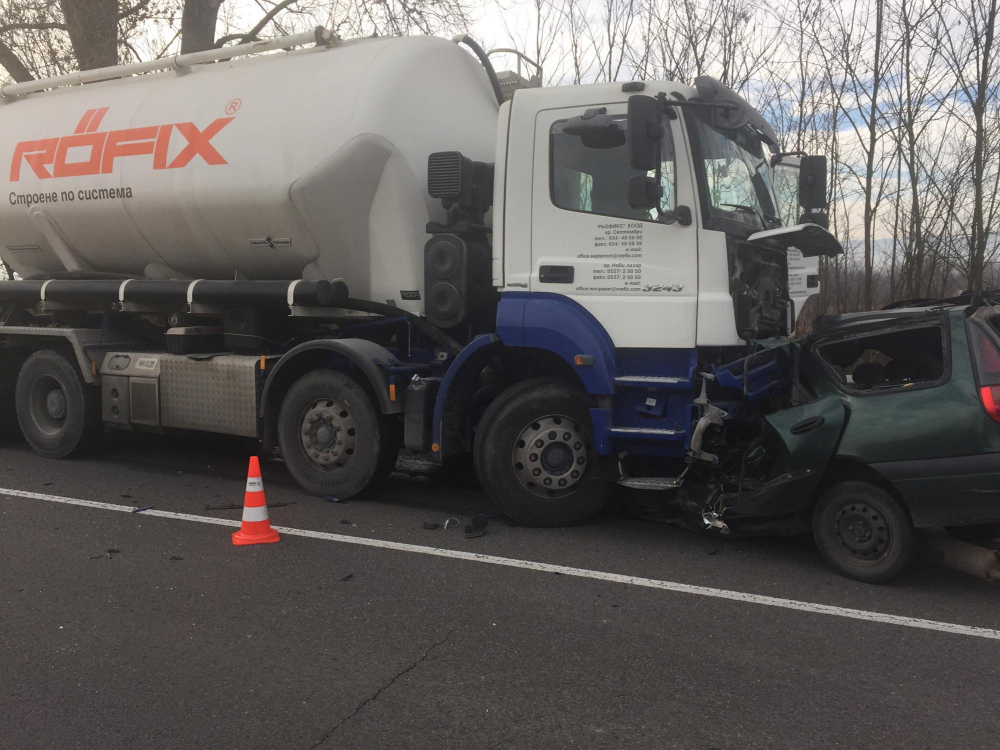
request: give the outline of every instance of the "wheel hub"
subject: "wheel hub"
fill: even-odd
[[[28,410],[33,423],[41,433],[51,437],[59,435],[66,426],[68,414],[68,400],[67,395],[60,382],[53,376],[46,374],[41,374],[32,381],[28,394]]]
[[[339,402],[329,399],[320,399],[312,402],[303,412],[300,423],[300,442],[304,454],[314,466],[325,471],[334,471],[346,465],[354,453],[356,446],[356,430],[354,421],[346,407]]]
[[[52,390],[47,394],[45,402],[46,409],[50,417],[54,419],[60,419],[64,417],[66,412],[66,399],[64,391],[58,388]]]
[[[522,485],[531,492],[541,497],[558,497],[568,494],[574,490],[585,474],[588,464],[586,435],[577,421],[563,415],[550,415],[534,421],[523,429],[515,442],[512,457],[515,473]]]
[[[835,522],[838,540],[851,556],[868,561],[878,560],[886,554],[890,545],[889,529],[878,510],[869,505],[858,503],[845,503],[838,511]]]

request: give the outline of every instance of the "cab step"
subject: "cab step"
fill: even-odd
[[[614,381],[617,386],[637,388],[656,388],[679,389],[689,389],[691,386],[691,380],[687,378],[650,376],[642,375],[625,375],[616,377]]]
[[[650,490],[659,491],[675,489],[681,486],[681,480],[676,477],[626,477],[618,480],[619,485],[633,489],[642,490]]]

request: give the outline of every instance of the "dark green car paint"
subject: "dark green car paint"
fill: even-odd
[[[817,401],[805,406],[815,406],[833,399],[842,403],[847,416],[835,455],[837,459],[867,465],[892,485],[909,510],[914,526],[961,525],[1000,520],[1000,425],[992,421],[980,404],[967,337],[965,307],[953,307],[922,314],[920,322],[925,325],[938,321],[946,335],[945,375],[932,384],[864,391],[851,390],[850,385],[842,385],[815,352],[822,344],[839,336],[835,330],[805,342],[801,366],[802,379],[815,390]],[[773,414],[767,419],[791,448],[787,432],[794,420],[783,416],[803,409],[798,407]],[[804,465],[809,460],[827,464],[815,451],[829,445],[829,440],[822,443],[806,441],[795,449],[805,452],[797,462]],[[883,321],[875,323],[880,330],[893,330],[900,325]],[[845,464],[838,460],[830,471]],[[826,476],[827,482],[838,477]]]
[[[759,517],[788,514],[799,510],[806,506],[822,479],[842,433],[846,418],[846,408],[839,396],[828,396],[818,400],[775,413],[765,418],[764,438],[766,443],[777,448],[778,453],[771,474],[776,478],[790,476],[792,481],[783,482],[773,489],[740,498],[738,506],[740,515]]]

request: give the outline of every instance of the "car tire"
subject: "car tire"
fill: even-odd
[[[77,365],[58,352],[43,349],[30,355],[19,370],[15,390],[15,403],[17,418],[22,434],[35,452],[48,458],[64,458],[83,454],[95,448],[101,436],[100,392],[96,386],[85,383]]]
[[[530,526],[567,526],[583,523],[591,519],[605,507],[616,489],[615,482],[594,477],[598,462],[589,412],[585,394],[559,381],[547,377],[520,382],[502,392],[487,409],[480,422],[474,445],[475,465],[481,484],[498,508],[518,523]]]
[[[988,545],[996,541],[1000,540],[1000,523],[986,523],[959,527],[953,526],[945,527],[947,532],[955,538],[974,544],[983,545]]]
[[[317,370],[305,374],[292,384],[282,402],[278,419],[278,439],[284,461],[291,475],[304,490],[318,496],[345,499],[361,494],[376,478],[392,469],[399,449],[398,430],[380,412],[366,389],[349,375],[334,370]]]
[[[867,583],[881,583],[890,580],[903,570],[912,559],[916,549],[915,532],[907,512],[898,500],[878,485],[863,481],[845,481],[832,486],[824,492],[815,506],[813,514],[813,534],[818,549],[827,562],[843,575]]]

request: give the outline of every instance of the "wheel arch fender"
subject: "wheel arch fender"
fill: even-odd
[[[402,412],[402,403],[389,399],[389,368],[402,365],[398,359],[383,346],[364,339],[317,339],[297,345],[283,355],[269,374],[264,384],[259,405],[259,416],[266,419],[269,410],[293,382],[308,371],[324,368],[360,372],[375,395],[380,411],[384,414],[398,414]]]

